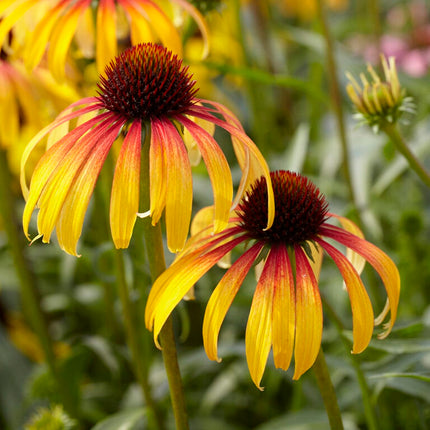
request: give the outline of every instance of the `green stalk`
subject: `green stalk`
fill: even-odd
[[[344,327],[341,321],[333,309],[327,301],[324,301],[324,307],[329,314],[337,329],[340,337],[346,350],[350,357],[351,362],[354,368],[357,379],[360,387],[364,410],[365,417],[368,430],[378,430],[379,427],[377,423],[378,422],[375,413],[374,408],[372,404],[370,392],[364,373],[361,368],[357,355],[350,353],[351,349],[351,345],[348,339],[343,336]]]
[[[46,320],[41,307],[39,294],[37,289],[36,278],[29,264],[24,255],[24,251],[26,246],[23,239],[24,235],[18,231],[18,224],[15,212],[15,198],[10,188],[12,181],[6,151],[0,148],[0,212],[3,222],[3,226],[7,235],[9,247],[20,285],[20,289],[23,311],[31,326],[34,330],[42,348],[47,365],[55,381],[62,402],[68,413],[72,416],[76,416],[76,407],[69,396],[66,384],[62,383],[58,369],[53,346],[53,342],[50,336]]]
[[[396,124],[385,122],[380,128],[391,140],[395,145],[397,149],[406,159],[409,165],[425,184],[430,188],[430,176],[429,172],[428,172],[409,148],[400,133]]]
[[[138,325],[136,323],[135,312],[130,297],[126,277],[123,254],[123,250],[115,250],[115,258],[117,273],[117,279],[118,291],[121,303],[124,322],[128,345],[131,351],[132,359],[137,379],[142,389],[145,400],[148,408],[152,414],[151,418],[155,420],[156,426],[159,430],[165,429],[163,418],[152,397],[151,388],[148,379],[148,370],[140,354],[139,335]]]
[[[162,347],[162,352],[164,364],[168,380],[172,405],[176,426],[176,430],[188,430],[189,427],[182,381],[178,361],[172,320],[170,316],[159,333],[159,341]],[[151,220],[149,217],[142,220],[143,229],[147,258],[149,265],[152,282],[166,269],[161,228],[159,223],[155,226],[151,226]],[[141,173],[142,171],[140,199],[141,205],[146,211],[150,206],[149,189],[149,157],[150,135],[149,127],[143,131],[144,135],[141,162]]]
[[[322,396],[329,422],[331,430],[343,430],[343,425],[340,411],[337,400],[336,394],[331,380],[329,371],[327,366],[322,348],[321,347],[317,357],[312,368],[314,372],[321,395]]]
[[[380,39],[382,32],[380,16],[380,4],[379,0],[367,0],[367,5],[370,15],[370,19],[371,27],[373,34],[374,40],[378,48],[378,52],[380,52]]]
[[[317,0],[317,5],[318,13],[322,34],[325,41],[328,72],[330,88],[330,95],[336,121],[338,133],[342,149],[343,172],[348,189],[350,200],[353,205],[358,221],[360,227],[362,227],[361,217],[359,212],[355,193],[352,182],[349,158],[349,145],[347,140],[343,109],[342,99],[336,64],[334,44],[327,22],[325,7],[322,0]]]

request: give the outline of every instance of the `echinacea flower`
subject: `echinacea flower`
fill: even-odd
[[[148,329],[153,331],[155,341],[158,347],[158,335],[169,314],[190,289],[204,274],[227,254],[240,244],[247,244],[247,249],[233,264],[215,288],[206,307],[203,325],[203,337],[205,350],[210,359],[219,361],[217,350],[218,335],[225,316],[247,274],[256,261],[265,261],[256,287],[246,328],[246,356],[252,380],[259,388],[269,353],[273,349],[274,364],[277,368],[288,369],[294,352],[295,368],[293,379],[297,379],[313,365],[320,348],[323,325],[322,307],[317,279],[311,266],[312,260],[316,263],[323,250],[333,259],[343,277],[352,307],[353,331],[353,353],[360,353],[367,347],[373,333],[374,317],[371,302],[356,268],[343,253],[326,240],[333,240],[353,251],[355,260],[368,261],[381,277],[388,295],[387,304],[375,323],[381,323],[390,312],[390,318],[379,338],[386,337],[391,330],[396,318],[400,287],[398,270],[390,258],[382,251],[361,237],[361,232],[351,221],[328,212],[327,202],[316,186],[303,176],[287,171],[271,172],[273,188],[275,196],[275,219],[271,228],[266,230],[267,206],[266,178],[259,179],[245,195],[225,230],[213,236],[207,229],[190,238],[183,251],[170,267],[158,277],[150,291],[145,314],[145,322]],[[339,220],[343,228],[327,223],[332,219]]]
[[[110,222],[113,241],[117,248],[128,248],[139,207],[140,167],[142,144],[147,141],[149,156],[150,205],[139,212],[149,211],[153,224],[157,224],[165,208],[167,243],[170,250],[176,252],[183,247],[188,233],[192,204],[192,182],[190,160],[180,131],[185,128],[196,144],[206,166],[214,191],[214,231],[219,232],[227,225],[233,194],[232,178],[227,160],[213,137],[197,121],[221,127],[231,134],[238,157],[246,172],[251,168],[268,179],[268,200],[270,207],[267,224],[270,228],[274,215],[273,193],[267,164],[256,146],[244,132],[237,118],[221,104],[197,98],[195,83],[178,57],[165,48],[155,44],[141,44],[126,50],[111,62],[99,84],[99,96],[85,98],[71,105],[51,124],[38,133],[27,146],[22,161],[21,184],[27,201],[23,215],[23,227],[27,238],[31,213],[39,206],[37,222],[38,232],[43,242],[48,242],[55,227],[60,247],[70,254],[76,255],[77,242],[81,233],[85,213],[98,176],[111,147],[121,134],[125,136],[117,159],[112,187],[110,209]],[[24,170],[27,159],[35,147],[48,134],[50,147],[37,164],[28,190]],[[62,131],[73,119],[77,119],[77,126],[66,134]],[[242,179],[241,191],[250,178],[245,174]],[[85,106],[74,111],[77,106]]]
[[[357,118],[368,124],[376,131],[385,123],[396,123],[404,112],[414,113],[412,98],[406,97],[405,91],[401,86],[398,78],[395,61],[394,57],[385,58],[385,56],[381,56],[381,61],[384,73],[384,79],[380,78],[371,65],[368,65],[367,69],[370,76],[370,83],[364,73],[360,73],[361,86],[350,73],[345,73],[350,81],[347,86],[346,90],[357,111]]]
[[[84,52],[92,51],[94,43],[96,47],[96,60],[99,73],[103,72],[105,66],[118,52],[117,29],[120,25],[120,18],[124,13],[129,24],[131,44],[135,45],[139,43],[160,41],[176,54],[181,55],[182,51],[181,38],[172,22],[155,1],[151,0],[99,0],[95,2],[90,0],[3,0],[0,5],[0,41],[1,47],[11,29],[19,30],[19,23],[26,18],[31,17],[30,21],[34,28],[25,38],[23,54],[27,66],[32,69],[40,62],[47,47],[47,59],[49,68],[57,79],[62,79],[67,55],[74,36],[80,29],[83,33],[82,37],[78,37],[78,43],[89,45],[85,47]],[[194,18],[207,43],[208,39],[206,26],[203,18],[199,11],[186,0],[170,0],[187,11]],[[209,49],[206,42],[205,53]]]

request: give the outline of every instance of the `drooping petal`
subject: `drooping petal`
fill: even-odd
[[[18,0],[3,0],[0,5],[0,14],[6,11],[8,7],[12,6],[2,18],[0,22],[0,46],[2,46],[5,39],[16,22],[35,4],[40,0],[16,1]]]
[[[105,66],[117,55],[116,21],[116,12],[114,0],[100,0],[98,6],[97,12],[96,39],[96,61],[98,73],[103,75]]]
[[[141,8],[137,9],[134,5],[127,0],[120,0],[120,3],[129,16],[130,26],[131,40],[133,45],[141,43],[155,43],[156,41],[154,36],[148,23],[148,17],[145,12],[143,14]]]
[[[129,244],[136,219],[136,215],[139,209],[140,169],[141,145],[141,121],[134,121],[131,126],[125,138],[120,151],[116,165],[111,194],[110,211],[110,223],[113,240],[116,248],[127,248]]]
[[[347,218],[335,214],[329,213],[326,215],[337,218],[344,229],[349,232],[363,239],[364,239],[364,235],[358,226]],[[353,252],[350,248],[347,248],[346,255],[348,259],[353,265],[356,270],[357,270],[358,274],[361,274],[364,268],[366,260],[357,253]]]
[[[51,235],[56,223],[65,199],[68,194],[77,174],[88,159],[89,156],[101,139],[107,138],[113,132],[118,133],[123,124],[114,124],[110,130],[111,120],[108,119],[103,122],[98,124],[80,139],[79,145],[74,145],[68,152],[48,180],[40,196],[38,204],[40,208],[37,220],[38,229],[39,233],[43,235],[42,241],[48,244]]]
[[[304,252],[297,244],[294,249],[296,262],[296,328],[295,351],[295,370],[293,378],[295,381],[312,366],[318,354],[321,344],[323,322],[322,305],[317,283],[311,267]]]
[[[196,166],[200,163],[201,159],[201,154],[199,150],[196,142],[185,127],[182,134],[183,140],[187,148],[189,157],[190,158],[190,162],[192,166]],[[193,121],[199,126],[208,132],[213,137],[215,130],[215,125],[206,121],[202,120],[198,118],[194,118]]]
[[[371,301],[359,276],[353,265],[344,255],[331,245],[322,239],[316,239],[317,241],[331,257],[339,269],[344,280],[349,296],[351,304],[353,319],[353,346],[352,353],[361,353],[368,345],[372,336],[373,330],[373,320],[374,316]]]
[[[245,338],[246,348],[246,357],[251,377],[255,385],[261,390],[264,390],[260,385],[272,343],[273,304],[274,302],[274,285],[276,281],[276,271],[275,258],[271,257],[272,250],[270,251],[255,290],[248,319]]]
[[[16,94],[6,71],[6,68],[2,67],[0,75],[0,118],[3,118],[0,122],[0,139],[1,145],[6,146],[9,144],[14,142],[18,135],[19,123],[19,112]]]
[[[187,237],[191,218],[192,204],[192,181],[191,168],[186,149],[180,136],[174,125],[167,119],[162,121],[153,119],[152,122],[152,128],[158,128],[159,135],[163,136],[163,144],[165,151],[166,159],[166,175],[167,179],[165,216],[166,221],[167,241],[167,245],[170,251],[177,252],[183,248]]]
[[[32,213],[36,206],[42,193],[48,182],[50,177],[74,146],[81,144],[80,138],[92,128],[102,118],[98,117],[81,125],[73,130],[61,139],[46,152],[39,161],[33,173],[29,190],[27,193],[27,200],[23,214],[23,227],[25,235],[29,238],[28,233],[28,227]],[[32,140],[26,149],[34,147]],[[33,140],[37,143],[38,134]],[[21,175],[21,180],[26,180]],[[25,168],[25,163],[22,167]],[[30,156],[28,152],[27,157]]]
[[[149,331],[153,329],[154,341],[159,349],[158,336],[165,322],[175,307],[190,289],[209,269],[215,265],[218,260],[244,240],[240,237],[233,239],[229,242],[217,247],[202,255],[200,249],[186,255],[177,261],[158,277],[150,291],[145,311],[145,324]]]
[[[270,171],[266,161],[253,141],[240,129],[214,116],[207,113],[198,106],[195,106],[187,110],[187,115],[191,115],[211,122],[223,128],[245,145],[245,146],[258,161],[261,167],[262,176],[266,178],[268,194],[268,221],[266,229],[269,229],[273,223],[275,211],[275,207],[273,189],[270,176]]]
[[[77,27],[79,18],[84,11],[89,7],[91,0],[85,0],[72,5],[70,8],[57,22],[52,32],[50,39],[50,46],[48,52],[48,62],[49,68],[52,72],[53,76],[60,81],[64,80],[65,71],[66,56]]]
[[[206,353],[211,360],[222,361],[218,358],[217,349],[218,336],[223,321],[231,304],[246,276],[260,252],[263,246],[260,244],[256,244],[249,249],[240,257],[236,261],[224,275],[211,295],[206,308],[203,324],[203,340]]]
[[[165,134],[162,128],[152,123],[151,126],[151,139],[149,151],[149,165],[150,187],[150,212],[153,225],[157,224],[164,210],[166,202],[167,177],[166,162],[166,157],[164,145],[164,141],[166,138]],[[145,211],[147,208],[143,208]]]
[[[95,97],[90,97],[79,101],[68,107],[67,111],[77,105],[88,103],[92,103],[92,104],[76,111],[65,115],[60,114],[54,121],[43,129],[29,142],[24,150],[21,160],[20,177],[20,183],[25,200],[27,199],[29,191],[26,179],[26,164],[31,154],[37,145],[43,138],[45,136],[57,127],[87,112],[98,110],[101,107],[98,105],[99,101]]]
[[[385,338],[391,331],[396,319],[398,305],[400,293],[400,278],[398,270],[394,263],[384,252],[374,245],[367,241],[340,228],[325,223],[321,230],[321,234],[331,238],[358,253],[370,263],[378,273],[384,284],[388,296],[390,311],[390,321],[384,327],[386,331],[378,335],[379,338]]]
[[[34,69],[40,62],[44,53],[54,27],[57,22],[59,17],[67,7],[69,2],[63,1],[58,2],[54,7],[47,12],[37,25],[33,33],[34,37],[30,38],[28,45],[26,46],[25,61],[26,66],[30,70]]]
[[[107,133],[98,142],[74,180],[65,199],[56,225],[58,242],[61,248],[66,252],[72,255],[77,255],[76,249],[78,240],[81,234],[86,211],[98,177],[110,149],[114,141],[117,137],[122,124],[118,123],[111,127]]]
[[[192,16],[196,23],[202,35],[203,40],[204,44],[204,50],[203,48],[202,58],[206,58],[209,53],[210,47],[210,42],[208,28],[202,15],[192,4],[185,0],[171,0],[178,4],[188,12]]]
[[[273,286],[274,290],[273,305],[272,339],[274,363],[276,367],[285,370],[289,368],[292,356],[294,346],[295,326],[295,292],[293,274],[286,247],[282,246],[276,246],[269,255],[267,265],[270,257],[274,272]]]
[[[229,165],[223,153],[215,140],[209,133],[187,118],[183,116],[177,118],[188,130],[195,141],[204,160],[213,187],[215,208],[214,219],[214,232],[216,233],[224,229],[227,223],[232,202],[233,190],[233,185]]]
[[[170,19],[165,14],[154,2],[146,0],[135,0],[134,4],[139,12],[147,17],[152,28],[161,40],[164,46],[170,49],[173,53],[182,57],[182,45],[181,40],[177,31]],[[130,0],[121,0],[125,3],[130,3]]]

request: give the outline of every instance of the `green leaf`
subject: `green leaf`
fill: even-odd
[[[404,374],[389,373],[372,376],[371,378],[378,378],[382,380],[379,387],[379,391],[387,387],[412,396],[420,398],[427,402],[430,402],[430,377],[414,373]]]
[[[143,426],[137,427],[146,416],[146,408],[138,408],[121,412],[113,415],[96,424],[91,430],[132,430],[140,428],[144,428],[147,426],[141,427]]]

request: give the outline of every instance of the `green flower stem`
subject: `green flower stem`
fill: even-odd
[[[34,330],[42,348],[46,362],[57,386],[58,392],[65,408],[70,415],[76,416],[76,407],[69,396],[66,384],[62,383],[58,369],[52,341],[45,318],[40,303],[40,299],[37,287],[35,276],[29,264],[24,255],[24,251],[26,246],[23,239],[24,235],[19,232],[15,211],[15,198],[10,188],[13,181],[10,172],[6,152],[0,148],[0,212],[4,228],[7,235],[9,247],[17,275],[19,280],[22,304],[24,314]]]
[[[367,5],[370,15],[371,30],[373,31],[373,36],[378,48],[378,52],[380,52],[380,38],[382,33],[380,15],[380,4],[379,0],[367,0]]]
[[[409,148],[400,133],[396,124],[385,122],[380,128],[391,140],[395,145],[397,149],[406,159],[409,165],[426,185],[430,188],[430,176],[429,172],[428,172]]]
[[[377,420],[372,402],[369,388],[364,373],[361,368],[357,355],[350,353],[351,349],[351,342],[343,335],[344,327],[341,321],[329,303],[324,300],[324,306],[330,317],[331,321],[335,324],[346,351],[349,355],[360,387],[362,398],[366,422],[368,430],[378,430]]]
[[[313,367],[313,369],[321,395],[325,406],[329,421],[331,430],[343,430],[343,425],[340,410],[338,404],[336,395],[330,376],[322,348],[321,347]]]
[[[151,388],[148,379],[148,369],[146,368],[145,361],[141,358],[140,350],[138,325],[136,323],[134,308],[130,299],[125,270],[123,250],[115,250],[115,259],[117,271],[117,277],[118,293],[120,298],[126,334],[127,338],[127,342],[131,351],[132,360],[138,381],[142,389],[147,406],[150,411],[158,429],[161,430],[165,428],[163,419],[152,397]]]
[[[182,381],[178,362],[176,346],[173,330],[173,324],[170,316],[163,327],[159,335],[159,341],[162,347],[162,352],[164,363],[169,385],[171,399],[176,425],[176,430],[188,430],[189,427]],[[155,226],[151,226],[151,220],[149,217],[142,220],[146,252],[150,270],[151,278],[153,282],[166,268],[161,228],[159,223]],[[141,184],[141,207],[147,210],[150,204],[149,191],[149,157],[150,133],[149,128],[143,131],[145,135],[143,139],[142,159],[141,173],[142,171]]]
[[[342,151],[343,172],[348,189],[350,199],[356,213],[358,225],[362,227],[361,217],[359,212],[355,193],[352,182],[349,158],[349,145],[347,140],[343,109],[342,99],[336,64],[334,44],[328,25],[323,0],[317,0],[318,13],[322,34],[325,41],[327,59],[328,75],[330,78],[330,94],[338,131],[339,138],[341,143]]]

